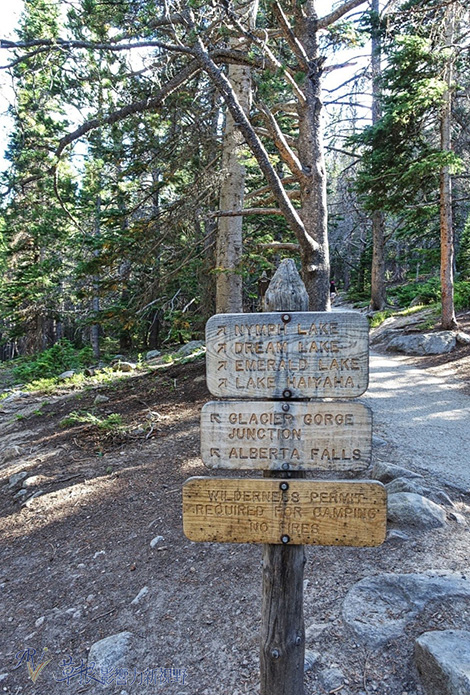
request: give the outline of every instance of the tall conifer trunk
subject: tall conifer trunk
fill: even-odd
[[[242,216],[219,218],[216,251],[216,313],[239,313],[243,311],[243,299],[241,265],[243,249]],[[231,113],[227,109],[222,154],[222,181],[220,191],[219,206],[222,211],[241,210],[244,204],[245,170],[241,157],[244,139]],[[228,78],[240,105],[248,116],[250,110],[252,94],[251,79],[251,70],[248,66],[228,65]],[[259,0],[254,0],[246,12],[250,29],[255,26]],[[238,41],[232,41],[232,48],[239,48]]]
[[[382,310],[386,304],[385,281],[385,241],[384,237],[385,225],[384,215],[381,210],[377,210],[372,213],[372,238],[373,248],[371,274],[371,297],[370,308],[375,311]],[[381,73],[381,46],[380,23],[380,0],[372,0],[371,4],[372,18],[371,59],[372,87],[372,124],[375,125],[380,119],[382,114],[381,103],[381,87],[380,83]]]
[[[451,330],[457,327],[454,304],[454,279],[453,275],[454,255],[453,223],[452,208],[452,186],[450,170],[449,166],[443,166],[440,173],[440,225],[441,247],[441,320],[443,329]],[[440,125],[441,145],[442,152],[451,152],[452,147],[451,134],[452,98],[451,93],[452,87],[453,55],[449,55],[446,61],[445,70],[445,79],[447,87],[442,108]],[[445,42],[448,49],[453,52],[451,47],[453,42],[455,19],[455,9],[452,4],[446,9],[445,32]]]

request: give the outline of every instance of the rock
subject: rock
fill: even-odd
[[[153,548],[159,543],[163,541],[164,541],[164,537],[160,535],[158,535],[152,539],[150,543],[150,547]]]
[[[160,356],[161,354],[162,353],[158,350],[151,350],[146,353],[146,358],[144,359],[148,360],[146,361],[154,359]]]
[[[371,477],[385,484],[399,477],[423,479],[423,476],[403,467],[388,463],[380,462],[376,462],[371,473]]]
[[[15,445],[14,445],[3,448],[0,452],[0,464],[5,463],[21,455],[22,451],[20,447]]]
[[[17,473],[10,476],[9,479],[9,486],[10,488],[14,488],[26,478],[27,478],[28,474],[26,471],[22,471]]]
[[[205,383],[206,379],[206,377],[205,375],[201,375],[199,376],[194,378],[193,381],[195,384],[204,383]]]
[[[344,683],[345,678],[343,672],[339,668],[335,667],[330,667],[332,668],[324,669],[320,672],[319,677],[320,684],[323,688],[326,693],[338,690]]]
[[[314,623],[310,625],[306,628],[305,635],[306,640],[310,641],[320,637],[323,631],[329,627],[329,623],[323,622],[325,623]]]
[[[176,355],[180,357],[184,357],[188,356],[201,349],[205,347],[204,341],[199,341],[193,340],[184,345],[177,351]]]
[[[58,376],[57,378],[60,380],[64,381],[69,379],[73,377],[76,373],[76,371],[74,370],[67,370],[69,371],[65,371]]]
[[[35,627],[38,628],[43,624],[45,620],[45,616],[40,616],[35,622]]]
[[[84,375],[88,377],[94,376],[96,372],[96,369],[92,367],[90,367],[84,369]]]
[[[126,631],[105,637],[94,644],[90,647],[88,657],[88,665],[91,669],[92,662],[95,667],[95,673],[100,671],[109,669],[109,672],[120,667],[126,667],[130,666],[129,659],[131,652],[133,637],[133,633]]]
[[[417,484],[416,479],[411,478],[399,477],[386,484],[387,493],[390,495],[395,493],[404,492],[409,492],[420,495],[424,495],[424,491],[421,485]]]
[[[22,488],[14,495],[14,499],[21,499],[28,494],[28,492],[27,490]]]
[[[320,660],[320,653],[307,649],[305,650],[304,665],[304,672],[311,670]]]
[[[444,630],[423,633],[415,642],[415,661],[427,695],[470,695],[470,632],[463,630]]]
[[[125,355],[119,354],[114,355],[112,362],[125,361],[126,359]]]
[[[387,441],[375,435],[373,435],[372,440],[372,445],[375,447],[382,447],[387,445],[388,443]]]
[[[344,624],[354,635],[356,639],[368,647],[376,648],[392,639],[396,639],[402,636],[407,626],[420,615],[429,604],[446,601],[455,604],[456,615],[461,616],[463,621],[465,612],[470,609],[470,581],[460,575],[448,573],[443,576],[431,574],[384,574],[366,578],[358,582],[350,589],[343,602],[342,615]]]
[[[427,498],[415,493],[402,492],[388,495],[387,516],[389,521],[400,524],[418,528],[438,528],[444,526],[446,522],[446,512],[438,505]]]
[[[400,530],[396,529],[390,529],[392,530],[388,531],[386,540],[389,541],[399,542],[404,542],[408,541],[410,537],[409,536],[408,534]]]
[[[392,337],[388,342],[386,346],[386,351],[393,351],[416,355],[427,355],[442,354],[450,352],[456,347],[456,339],[455,334],[451,331],[438,331],[440,332],[429,333],[403,334]]]
[[[26,489],[34,487],[41,483],[46,481],[46,480],[45,476],[39,475],[35,475],[25,478],[22,484],[22,487],[26,488]]]
[[[139,592],[136,596],[131,602],[131,605],[137,605],[140,601],[143,598],[147,595],[149,591],[148,586],[144,586]]]
[[[115,364],[113,364],[112,370],[116,372],[120,371],[123,372],[131,372],[137,369],[137,365],[134,363],[123,361],[119,361]]]
[[[97,394],[93,402],[95,406],[96,405],[97,405],[109,402],[110,398],[102,394]]]
[[[458,343],[464,345],[470,345],[470,335],[466,333],[462,332],[457,332],[455,337]]]

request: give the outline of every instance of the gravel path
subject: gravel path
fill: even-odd
[[[374,415],[374,433],[396,447],[398,454],[403,457],[402,464],[430,472],[442,482],[470,492],[470,397],[459,391],[455,382],[447,376],[440,377],[406,363],[406,359],[400,356],[371,353],[369,388],[361,399],[372,408]]]

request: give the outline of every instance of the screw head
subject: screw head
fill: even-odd
[[[282,407],[282,409],[284,412],[288,412],[290,408],[291,407],[287,404],[283,404]]]
[[[282,469],[284,470],[288,470],[290,466],[289,467],[289,463],[286,462],[282,464]]]
[[[283,397],[287,399],[292,397],[292,393],[290,389],[285,389],[283,392]]]
[[[289,488],[289,484],[287,482],[284,482],[280,483],[280,489],[284,491],[288,490]]]
[[[281,537],[281,542],[284,544],[288,544],[290,540],[290,537],[286,534]]]
[[[283,314],[281,318],[284,323],[287,323],[291,321],[291,317],[290,314],[286,314],[288,313],[284,314]]]

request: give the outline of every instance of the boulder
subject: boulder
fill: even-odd
[[[123,372],[130,372],[134,371],[137,367],[138,366],[134,363],[123,361],[118,361],[117,363],[113,365],[112,370],[116,372],[120,371]]]
[[[468,615],[470,607],[470,581],[457,573],[431,574],[384,574],[366,578],[358,582],[350,589],[343,602],[342,612],[344,625],[354,634],[356,639],[368,647],[376,648],[390,640],[400,638],[404,633],[407,626],[420,615],[429,604],[448,602],[455,608],[454,620],[470,622]],[[464,624],[458,627],[468,627]]]
[[[416,639],[415,646],[415,662],[427,695],[470,695],[470,632],[465,630],[444,630],[438,631],[426,632]]]
[[[108,397],[103,394],[97,394],[93,402],[95,406],[96,405],[103,404],[109,402],[109,397]]]
[[[462,332],[457,332],[456,335],[456,339],[459,344],[466,345],[470,345],[470,335],[466,333]]]
[[[158,350],[151,350],[146,353],[146,360],[152,360],[160,356],[161,354],[162,353]]]
[[[422,495],[409,492],[401,492],[388,495],[387,510],[387,517],[389,521],[402,525],[425,529],[443,527],[446,522],[446,512],[441,507]]]
[[[184,357],[188,356],[201,349],[205,347],[204,341],[193,340],[184,345],[177,351],[176,355],[179,357]]]
[[[76,371],[74,370],[67,370],[60,374],[57,378],[60,380],[65,381],[71,378],[75,375]]]
[[[455,349],[457,343],[455,333],[451,331],[442,331],[438,332],[428,333],[403,334],[392,337],[387,343],[386,347],[387,351],[399,352],[421,356],[447,353]]]
[[[371,477],[385,484],[397,478],[408,478],[423,479],[423,476],[403,467],[388,463],[380,462],[376,462],[371,473]]]
[[[390,495],[395,493],[408,492],[420,495],[424,495],[424,491],[423,488],[414,478],[398,477],[386,484],[387,493]]]

